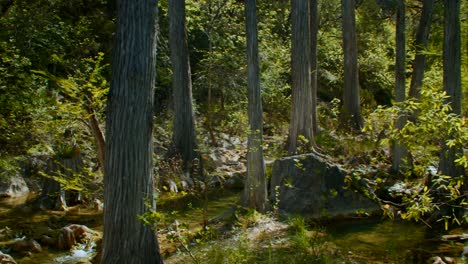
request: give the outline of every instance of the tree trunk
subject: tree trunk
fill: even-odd
[[[425,66],[426,56],[423,52],[427,47],[429,36],[430,27],[432,19],[433,8],[434,4],[434,0],[423,0],[423,7],[422,11],[419,25],[415,41],[415,51],[416,55],[413,64],[413,70],[409,93],[410,96],[419,99],[420,97],[420,90],[423,83],[424,74]]]
[[[291,65],[292,63],[292,107],[288,143],[288,151],[291,155],[296,152],[300,146],[307,148],[301,151],[305,151],[315,146],[313,137],[312,110],[313,107],[312,100],[310,62],[310,47],[309,43],[310,39],[308,14],[309,10],[308,5],[308,1],[300,0],[291,0],[292,36]],[[306,142],[301,142],[301,138],[304,138]]]
[[[44,210],[57,210],[66,211],[69,204],[77,204],[79,202],[80,195],[78,191],[70,190],[66,190],[64,182],[74,181],[74,177],[79,177],[76,173],[81,173],[83,162],[78,148],[73,148],[73,156],[61,157],[56,157],[49,160],[47,166],[48,170],[46,173],[51,176],[56,177],[61,180],[53,178],[45,177],[42,182],[42,190],[37,202],[38,207]]]
[[[155,75],[156,71],[157,0],[117,0],[117,13],[115,42],[113,52],[111,87],[109,94],[107,114],[106,135],[107,142],[106,149],[104,202],[104,226],[102,263],[116,264],[123,263],[162,263],[155,229],[151,226],[145,225],[139,220],[138,216],[148,211],[147,204],[155,208],[155,203],[153,195],[153,141],[152,136]]]
[[[312,101],[312,120],[313,132],[315,136],[319,132],[319,128],[317,112],[317,99],[318,85],[318,60],[317,56],[318,48],[318,39],[319,21],[318,4],[318,0],[309,0],[309,24],[310,34],[311,56],[311,79]]]
[[[173,132],[173,146],[176,152],[180,154],[184,165],[184,169],[187,169],[192,161],[196,156],[196,140],[194,116],[192,100],[192,86],[189,55],[185,25],[185,0],[169,0],[169,18],[170,22],[169,37],[171,53],[172,71],[173,69],[172,82],[174,109]]]
[[[95,141],[97,152],[97,156],[99,164],[99,168],[100,168],[103,174],[104,174],[105,154],[105,139],[102,131],[100,127],[99,122],[95,114],[94,110],[90,109],[88,109],[88,113],[90,114],[90,117],[88,121]]]
[[[247,169],[247,177],[244,189],[243,205],[247,207],[255,209],[262,213],[267,210],[267,197],[265,168],[262,145],[263,141],[262,105],[260,83],[260,70],[258,56],[258,40],[256,10],[256,0],[246,0],[245,7],[246,20],[247,44],[248,80],[248,112],[250,128],[248,138]]]
[[[212,64],[213,49],[211,37],[211,32],[207,33],[209,45],[209,63],[207,75],[208,80],[207,81],[207,94],[208,92],[207,99],[207,125],[210,136],[212,146],[217,147],[218,145],[214,132],[213,124],[212,119],[213,121],[212,92],[213,85],[212,82],[212,70],[213,62]]]
[[[342,0],[342,31],[343,37],[344,59],[344,80],[343,103],[343,121],[357,130],[361,129],[363,124],[360,107],[359,83],[358,70],[358,56],[356,36],[355,9],[355,0]]]
[[[461,41],[460,18],[460,0],[444,0],[444,33],[443,56],[443,65],[444,69],[443,80],[443,84],[444,90],[449,97],[446,102],[451,104],[453,114],[461,116],[461,96],[462,92],[461,85]],[[465,174],[464,170],[462,166],[456,166],[454,160],[457,158],[457,154],[462,154],[462,150],[447,147],[444,142],[444,150],[441,154],[440,165],[440,171],[445,175],[456,177],[461,176]]]
[[[405,81],[406,69],[405,63],[406,53],[405,18],[406,5],[405,0],[399,0],[397,4],[396,35],[396,52],[395,87],[395,98],[396,102],[404,102],[406,95],[406,79]],[[393,171],[397,172],[401,169],[407,152],[405,148],[397,142],[394,142],[393,147],[393,154],[392,167]],[[407,117],[402,112],[397,118],[396,129],[401,129],[405,125]]]

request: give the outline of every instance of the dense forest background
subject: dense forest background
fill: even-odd
[[[466,175],[468,131],[466,124],[468,112],[468,1],[461,1],[460,13],[461,29],[461,82],[462,92],[461,115],[453,114],[443,91],[444,1],[434,1],[428,42],[421,52],[426,60],[420,98],[413,98],[400,102],[395,96],[397,0],[358,0],[355,8],[361,113],[363,120],[362,130],[353,128],[343,117],[343,98],[345,83],[341,0],[318,1],[317,70],[317,130],[314,139],[314,149],[350,170],[349,184],[379,201],[385,215],[412,220],[428,220],[434,208],[443,208],[442,213],[436,216],[445,226],[466,223],[466,213],[460,217],[459,209],[466,210],[466,192],[462,177],[435,176],[426,171],[439,168],[440,154],[446,145],[461,151],[455,159]],[[102,198],[102,181],[104,172],[106,103],[110,85],[116,10],[114,1],[98,0],[35,0],[0,0],[0,178],[6,180],[20,175],[33,180],[42,191],[43,207],[54,207],[56,197],[49,194],[62,190],[79,193],[80,199]],[[194,114],[198,140],[197,152],[204,158],[204,170],[209,174],[216,170],[216,163],[209,159],[212,148],[222,146],[225,139],[240,138],[243,143],[249,132],[247,82],[247,67],[244,1],[224,1],[216,0],[194,1],[186,0],[186,33],[189,50]],[[260,76],[263,116],[264,151],[267,161],[288,155],[286,146],[288,138],[292,100],[291,43],[291,6],[289,1],[257,0]],[[160,0],[158,10],[158,43],[154,115],[154,170],[159,179],[155,187],[162,191],[171,189],[166,180],[176,178],[188,169],[173,152],[172,138],[174,117],[168,0]],[[407,95],[411,84],[417,48],[415,43],[425,1],[406,0],[405,20],[406,48],[404,74]],[[396,170],[391,166],[395,141],[403,145],[408,153],[404,166]],[[405,184],[403,195],[393,200],[382,190],[398,181]],[[307,153],[309,142],[305,139],[293,154]],[[401,127],[398,118],[404,112],[412,126]],[[66,208],[67,199],[79,199],[69,195],[60,205]],[[44,191],[50,199],[54,201],[44,201]],[[356,183],[367,181],[365,188]]]

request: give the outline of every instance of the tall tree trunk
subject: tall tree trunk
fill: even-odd
[[[111,87],[109,94],[107,114],[106,136],[107,142],[106,149],[104,202],[104,226],[102,263],[110,264],[129,263],[162,263],[155,229],[151,226],[145,225],[139,220],[138,216],[148,211],[147,203],[155,208],[153,193],[153,166],[152,162],[153,152],[153,113],[155,77],[157,22],[157,0],[117,0],[117,14],[115,42],[113,52]]]
[[[413,70],[409,93],[410,96],[419,99],[420,97],[420,90],[423,83],[424,74],[426,58],[424,51],[427,47],[434,5],[434,0],[423,0],[423,6],[420,21],[417,32],[415,42],[415,51],[416,55],[413,64]]]
[[[183,160],[185,169],[187,169],[192,161],[196,156],[196,140],[194,116],[192,100],[192,86],[188,46],[187,41],[185,23],[185,0],[169,0],[169,18],[170,22],[169,37],[171,53],[171,59],[173,72],[172,81],[174,109],[173,132],[173,146],[176,152],[180,154]]]
[[[406,95],[406,79],[405,81],[406,69],[405,61],[406,55],[406,49],[405,20],[406,6],[405,0],[399,0],[397,4],[396,35],[396,52],[395,87],[395,98],[396,102],[404,102]],[[392,167],[393,171],[397,172],[401,169],[407,152],[405,148],[397,142],[394,142],[393,149],[393,154]],[[407,117],[402,112],[397,118],[396,129],[401,129],[405,125]]]
[[[207,31],[209,46],[209,63],[207,75],[208,80],[207,81],[207,94],[208,92],[207,99],[207,125],[210,136],[212,146],[216,147],[218,144],[214,133],[213,122],[212,123],[213,117],[212,96],[213,83],[212,80],[212,69],[213,65],[212,61],[213,51],[213,46],[211,38],[211,31],[209,31],[208,33]]]
[[[443,80],[443,84],[444,90],[449,97],[446,102],[451,104],[453,114],[461,116],[461,96],[462,92],[461,85],[461,42],[460,19],[460,0],[444,0],[444,33],[443,56],[443,65],[444,69]],[[456,166],[455,161],[457,154],[462,154],[461,150],[445,146],[440,161],[440,171],[445,175],[456,177],[464,175],[464,169],[460,166]],[[465,179],[465,184],[467,183]]]
[[[243,205],[257,210],[265,213],[267,204],[266,178],[265,173],[265,168],[262,145],[263,141],[262,105],[260,83],[260,70],[258,56],[258,40],[256,10],[256,0],[246,0],[245,7],[246,22],[247,42],[248,81],[248,112],[250,128],[248,138],[247,169],[247,177],[244,189]]]
[[[310,47],[309,43],[310,39],[308,13],[309,12],[308,1],[302,0],[291,0],[292,36],[291,65],[292,63],[292,107],[288,143],[288,152],[291,154],[296,152],[301,144],[304,144],[306,148],[311,148],[315,146],[313,137],[312,114],[312,98],[310,64]],[[309,142],[300,142],[302,137]]]
[[[357,130],[361,129],[363,124],[360,107],[358,64],[358,54],[356,36],[355,7],[355,0],[342,0],[342,31],[343,37],[344,59],[344,80],[343,103],[343,121]]]
[[[318,48],[318,44],[317,37],[318,39],[319,21],[318,4],[318,0],[309,0],[309,22],[311,53],[311,60],[310,58],[311,66],[311,78],[312,100],[312,120],[313,132],[315,136],[319,132],[319,128],[317,112],[317,107],[318,75],[318,60],[317,56]]]

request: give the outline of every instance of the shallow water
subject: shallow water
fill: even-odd
[[[0,229],[7,227],[13,231],[16,237],[20,238],[25,236],[30,238],[30,230],[45,228],[49,225],[49,219],[54,216],[59,217],[66,217],[64,225],[71,223],[84,224],[93,230],[102,232],[102,215],[91,209],[76,207],[67,212],[57,211],[48,211],[34,210],[26,204],[32,197],[18,197],[0,200]],[[173,214],[173,218],[178,220],[179,222],[187,225],[189,229],[195,230],[202,227],[204,213],[202,209],[203,203],[203,199],[199,198],[190,198],[190,200],[185,199],[179,195],[175,195],[164,194],[161,198],[163,205],[159,210],[169,214]],[[44,247],[42,252],[33,253],[32,256],[25,256],[20,254],[5,252],[13,256],[18,264],[54,264],[61,263],[66,264],[85,263],[89,263],[89,258],[93,256],[95,252],[81,249],[79,246],[70,252],[64,251],[60,251]],[[235,204],[239,197],[238,193],[228,192],[226,193],[215,193],[216,199],[212,199],[208,203],[206,215],[208,219],[215,216]],[[8,241],[0,242],[0,249],[4,249],[3,245]]]
[[[443,243],[436,239],[439,235],[432,230],[421,224],[408,223],[402,221],[380,220],[357,220],[344,222],[328,226],[327,230],[330,235],[332,242],[336,244],[341,250],[343,254],[347,254],[351,259],[355,259],[360,263],[425,263],[432,257],[436,256],[453,258],[458,263],[466,263],[461,258],[461,253],[463,250],[463,244],[459,243]]]

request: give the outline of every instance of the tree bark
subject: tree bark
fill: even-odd
[[[420,97],[420,90],[422,86],[423,82],[425,66],[426,56],[423,51],[427,48],[428,41],[429,37],[430,27],[432,19],[432,15],[434,6],[434,0],[423,0],[423,6],[420,21],[417,32],[415,42],[415,51],[416,55],[413,64],[413,71],[410,86],[409,92],[409,96],[419,99]]]
[[[461,83],[461,41],[460,18],[460,0],[444,0],[444,33],[443,56],[443,84],[444,90],[449,97],[446,102],[451,105],[453,114],[461,116],[461,98],[462,94]],[[455,161],[457,154],[462,154],[461,150],[454,148],[450,148],[444,144],[444,150],[441,154],[440,165],[440,171],[445,175],[456,177],[461,176],[465,174],[464,170],[462,166],[456,166]]]
[[[288,152],[291,154],[295,153],[301,145],[309,149],[315,146],[313,137],[312,110],[313,107],[312,100],[310,62],[310,43],[308,12],[309,12],[308,1],[302,0],[291,0],[292,36],[291,65],[292,63],[292,107],[288,143]],[[308,142],[301,142],[302,137]]]
[[[104,217],[103,252],[101,263],[111,264],[128,263],[162,263],[156,233],[152,226],[144,225],[137,217],[148,211],[147,202],[155,209],[153,193],[153,168],[152,164],[153,146],[152,132],[153,128],[153,113],[155,77],[157,22],[157,0],[117,0],[117,14],[115,42],[113,52],[111,87],[109,94],[107,114],[106,135],[107,142],[106,149],[104,202],[105,200]]]
[[[406,11],[406,6],[405,0],[399,0],[397,4],[396,35],[396,56],[395,79],[395,102],[404,102],[406,95],[406,82],[405,78],[406,72],[405,60],[406,56],[405,13]],[[392,167],[393,171],[397,172],[401,169],[407,152],[405,148],[396,141],[393,145],[393,154]],[[407,117],[401,112],[397,119],[396,128],[401,129],[405,125]]]
[[[355,0],[342,0],[342,27],[344,56],[344,80],[343,103],[343,121],[357,130],[361,129],[363,124],[360,107],[359,83],[358,64],[358,54],[356,36],[355,7]]]
[[[169,34],[169,38],[171,53],[172,71],[173,69],[172,82],[174,108],[173,131],[173,146],[176,152],[180,154],[184,164],[185,170],[196,156],[196,140],[194,116],[192,98],[192,86],[190,64],[185,22],[185,0],[169,0],[169,17],[170,23]]]
[[[247,41],[248,82],[248,113],[250,129],[248,137],[247,168],[247,177],[244,189],[243,205],[247,207],[255,209],[260,212],[266,212],[267,208],[267,197],[265,168],[262,145],[263,141],[263,132],[262,105],[260,83],[260,71],[258,55],[258,40],[256,10],[256,0],[246,0],[245,6]]]
[[[314,136],[319,132],[319,128],[317,112],[317,106],[318,100],[317,96],[318,88],[318,42],[319,18],[318,4],[318,0],[309,0],[309,21],[311,53],[311,60],[310,58],[311,66],[311,75],[312,109],[312,123]]]
[[[88,114],[90,114],[89,120],[88,120],[90,128],[94,138],[96,146],[98,162],[99,162],[99,167],[104,175],[105,157],[105,139],[102,131],[100,127],[99,122],[93,109],[88,109]]]

